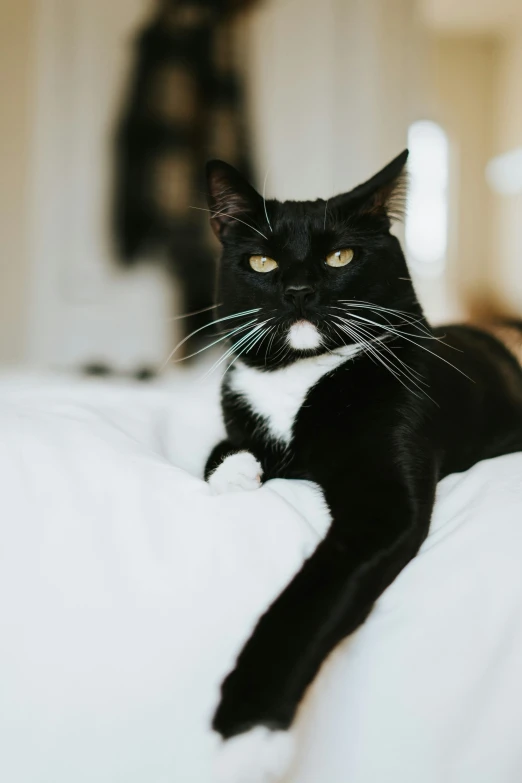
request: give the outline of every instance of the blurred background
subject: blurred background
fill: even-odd
[[[0,159],[0,365],[58,369],[107,368],[127,374],[159,368],[185,332],[204,325],[208,312],[183,320],[180,314],[205,309],[211,304],[216,247],[208,232],[203,167],[208,157],[221,157],[242,168],[269,197],[314,198],[345,191],[374,172],[410,144],[411,199],[402,235],[417,291],[432,321],[467,318],[493,309],[522,314],[522,2],[516,0],[171,0],[0,0]]]

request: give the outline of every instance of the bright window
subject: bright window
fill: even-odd
[[[425,276],[434,276],[443,272],[446,256],[448,228],[448,190],[449,168],[449,147],[447,135],[439,125],[431,121],[422,120],[411,124],[408,135],[408,144],[410,152],[409,165],[409,198],[405,232],[408,257],[418,273]]]

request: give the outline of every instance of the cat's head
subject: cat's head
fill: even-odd
[[[271,366],[378,337],[387,324],[398,322],[397,310],[418,317],[420,311],[399,242],[390,232],[392,221],[402,216],[406,194],[405,167],[408,155],[407,149],[368,181],[348,192],[329,199],[303,202],[266,200],[231,166],[221,161],[211,161],[207,167],[211,224],[223,247],[217,287],[218,315],[222,328],[231,330],[230,339],[236,343],[235,353],[251,364]]]

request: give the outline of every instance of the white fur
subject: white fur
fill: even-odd
[[[271,731],[264,727],[256,727],[248,732],[237,736],[231,739],[220,743],[215,766],[215,774],[213,783],[277,783],[282,780],[292,761],[294,753],[294,743],[293,738],[289,732],[281,731]]]
[[[243,451],[231,455],[225,458],[209,477],[208,482],[214,494],[222,494],[247,490],[254,490],[260,487],[263,470],[260,464],[251,452]]]
[[[310,389],[325,375],[362,350],[360,346],[353,345],[343,347],[331,353],[300,359],[285,367],[272,371],[262,371],[238,362],[230,376],[230,389],[243,397],[250,407],[252,411],[265,419],[270,433],[274,437],[288,445],[291,439],[294,420]]]
[[[287,339],[290,346],[296,350],[312,350],[317,348],[322,344],[323,340],[321,335],[317,328],[311,323],[305,320],[301,320],[293,324],[289,330]]]

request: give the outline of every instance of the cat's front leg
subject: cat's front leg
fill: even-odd
[[[257,489],[261,486],[263,471],[262,465],[250,451],[237,449],[228,441],[222,441],[213,450],[207,462],[205,470],[205,478],[215,494],[223,494],[231,492],[249,491]]]
[[[330,531],[288,586],[261,619],[239,657],[236,666],[223,683],[220,703],[214,717],[213,728],[222,736],[221,779],[236,783],[255,781],[279,781],[288,761],[292,740],[288,732],[305,691],[334,646],[364,622],[376,600],[417,552],[428,530],[436,482],[434,464],[430,457],[412,459],[412,465],[423,462],[413,479],[410,465],[398,467],[395,463],[375,456],[362,470],[333,476],[322,485],[334,519]],[[281,754],[282,765],[274,772],[275,756]],[[241,770],[245,752],[249,757]]]

